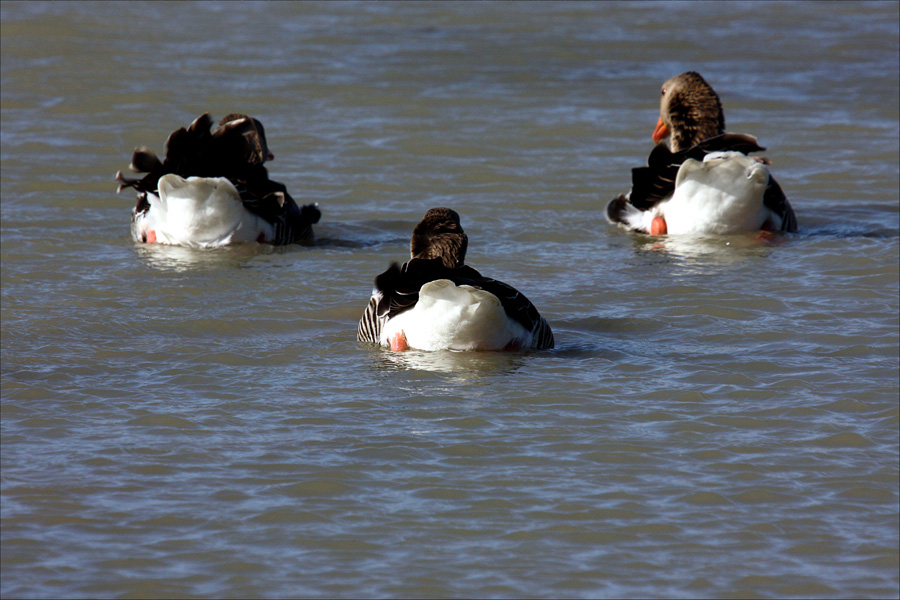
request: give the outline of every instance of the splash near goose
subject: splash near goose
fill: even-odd
[[[675,234],[727,234],[760,230],[797,232],[796,216],[782,189],[771,175],[769,160],[762,158],[750,158],[748,154],[765,150],[752,135],[727,133],[721,102],[715,91],[698,73],[690,71],[671,78],[663,84],[659,120],[651,136],[656,145],[650,154],[647,166],[633,169],[631,191],[614,199],[608,204],[606,214],[609,221],[627,229],[652,235]]]
[[[127,178],[117,172],[118,192],[127,187],[135,188],[138,202],[132,212],[132,237],[136,242],[169,244],[203,248],[217,247],[239,242],[257,242],[279,245],[295,243],[310,245],[313,241],[312,225],[319,221],[321,214],[316,204],[298,206],[283,184],[269,179],[265,163],[274,158],[267,145],[264,128],[259,121],[246,115],[234,113],[223,118],[215,129],[209,114],[200,115],[187,129],[181,128],[173,132],[166,141],[166,156],[162,161],[145,146],[134,149],[130,171],[146,174],[140,179]]]
[[[375,289],[358,325],[357,340],[364,342],[376,343],[396,351],[411,349],[426,350],[521,350],[554,348],[554,339],[550,326],[526,297],[508,284],[482,276],[476,269],[464,264],[468,241],[456,212],[447,208],[430,209],[413,231],[410,247],[411,259],[402,265],[396,263],[375,278]]]

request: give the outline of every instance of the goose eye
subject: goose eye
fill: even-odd
[[[664,88],[662,88],[661,93],[661,95],[665,95],[666,91],[666,89]]]

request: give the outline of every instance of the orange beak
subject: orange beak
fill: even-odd
[[[654,143],[658,143],[670,135],[670,132],[667,126],[660,117],[656,126],[652,134],[652,138]]]

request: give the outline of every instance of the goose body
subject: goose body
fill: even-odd
[[[673,193],[646,210],[641,211],[628,206],[622,217],[630,229],[657,235],[722,235],[761,230],[776,231],[783,229],[783,217],[765,205],[765,198],[770,182],[769,168],[765,163],[738,152],[717,152],[709,154],[701,161],[691,158],[685,160],[678,168]]]
[[[376,278],[374,291],[358,325],[358,340],[378,344],[396,351],[414,349],[430,351],[441,350],[516,350],[553,348],[554,340],[550,327],[527,298],[508,284],[482,276],[478,271],[464,263],[467,240],[456,213],[449,209],[439,208],[430,210],[415,229],[411,244],[411,259],[402,265],[394,264]]]
[[[191,177],[186,179],[174,174],[166,174],[158,180],[158,194],[147,193],[145,198],[148,208],[135,212],[132,224],[132,233],[134,240],[202,248],[211,248],[238,242],[266,241],[274,238],[274,229],[271,224],[246,209],[236,188],[228,179],[223,177],[213,178]]]
[[[446,349],[453,350],[498,350],[531,347],[531,335],[520,323],[508,318],[499,299],[488,291],[463,284],[458,286],[449,279],[439,279],[427,283],[420,288],[418,301],[412,308],[388,320],[382,330],[379,341],[382,346],[391,346],[392,341],[405,339],[407,347],[429,351]]]
[[[728,234],[770,228],[780,228],[781,223],[773,223],[780,218],[764,205],[763,199],[770,177],[766,165],[738,152],[708,154],[702,162],[688,158],[679,169],[676,180],[674,193],[660,208],[668,233],[676,235],[709,233],[716,234]]]
[[[792,208],[778,183],[770,174],[767,159],[749,158],[748,154],[764,150],[752,135],[726,133],[724,116],[718,96],[698,73],[688,72],[672,78],[663,85],[659,120],[652,136],[657,145],[650,154],[647,167],[632,169],[632,189],[628,194],[620,195],[608,204],[606,214],[609,221],[626,229],[654,235],[667,234],[728,234],[760,230],[796,232],[797,222]]]
[[[136,242],[169,244],[204,248],[221,246],[239,242],[256,242],[276,244],[311,243],[313,239],[312,225],[320,220],[320,212],[315,204],[299,207],[282,184],[269,179],[264,163],[274,157],[268,148],[262,123],[245,115],[228,114],[211,133],[212,121],[205,113],[191,124],[172,133],[166,143],[166,157],[162,162],[148,149],[140,147],[133,152],[131,171],[147,174],[140,179],[128,179],[117,173],[118,188],[132,187],[138,192],[137,203],[132,213],[132,237]]]

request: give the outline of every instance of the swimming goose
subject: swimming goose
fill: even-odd
[[[671,78],[663,84],[659,119],[651,137],[656,144],[648,159],[648,166],[632,169],[632,189],[628,194],[617,197],[607,205],[607,220],[628,229],[653,235],[672,234],[725,234],[759,230],[797,232],[796,216],[781,188],[769,172],[769,160],[762,158],[748,158],[746,154],[765,150],[752,135],[725,133],[724,113],[718,95],[698,73],[690,71]]]
[[[546,349],[554,347],[554,338],[548,323],[526,297],[512,287],[502,282],[484,277],[478,271],[464,263],[468,240],[456,212],[447,208],[434,208],[428,211],[413,231],[410,247],[411,260],[400,266],[396,263],[375,278],[375,288],[358,326],[357,337],[359,341],[376,343],[396,351],[410,349],[429,350],[507,350]]]
[[[137,203],[132,213],[132,236],[136,242],[159,243],[197,247],[217,247],[236,242],[252,241],[275,244],[313,243],[312,225],[320,220],[320,211],[314,203],[300,207],[288,193],[284,185],[269,179],[264,163],[274,158],[267,145],[264,128],[259,121],[246,115],[234,113],[226,116],[211,133],[213,122],[208,114],[201,115],[186,129],[182,127],[171,134],[166,143],[166,155],[163,162],[145,146],[135,149],[130,167],[133,172],[147,174],[141,179],[126,179],[120,171],[115,175],[120,188],[133,187],[138,193]]]

